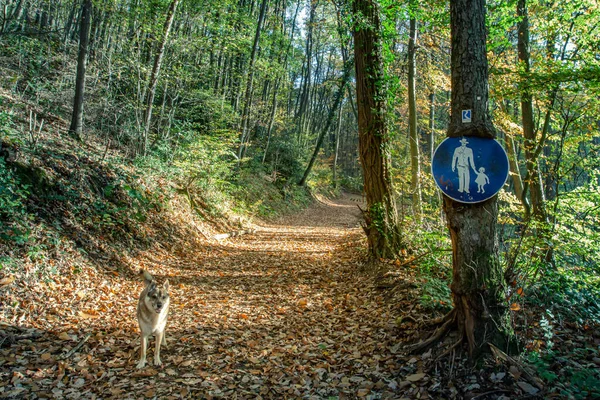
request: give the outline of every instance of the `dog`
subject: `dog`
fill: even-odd
[[[137,310],[137,317],[141,333],[141,354],[137,369],[145,368],[146,360],[146,354],[149,336],[154,334],[155,340],[154,365],[161,366],[160,353],[161,344],[167,347],[165,330],[167,322],[170,300],[168,291],[169,289],[169,284],[167,279],[162,285],[157,284],[152,275],[147,271],[142,269],[139,274],[143,277],[145,288],[141,293],[139,298]]]

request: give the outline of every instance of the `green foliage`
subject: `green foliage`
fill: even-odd
[[[28,186],[22,185],[20,181],[10,168],[6,166],[4,159],[0,157],[0,239],[6,241],[10,241],[20,245],[28,242],[29,238],[29,229],[27,223],[30,217],[25,206],[25,203],[30,193]]]
[[[232,189],[231,195],[235,198],[235,210],[244,214],[256,215],[260,217],[270,219],[295,211],[305,207],[311,202],[311,198],[306,188],[299,186],[292,182],[288,184],[284,181],[276,182],[274,186],[270,181],[266,180],[264,175],[253,173],[249,171],[245,171],[240,176],[236,184]]]
[[[229,185],[237,163],[237,158],[233,150],[237,136],[235,132],[226,130],[214,131],[209,135],[198,134],[191,125],[184,123],[178,129],[178,134],[185,138],[175,151],[174,165],[182,171],[188,185],[194,182],[202,190],[218,189],[223,190]]]
[[[526,354],[527,361],[536,368],[536,375],[552,386],[557,388],[562,397],[580,400],[600,397],[600,370],[595,367],[582,367],[578,364],[574,364],[571,358],[578,360],[583,360],[589,357],[598,357],[598,350],[591,348],[577,348],[573,355],[565,356],[561,355],[553,351],[537,352],[530,352]]]
[[[446,251],[451,248],[450,240],[446,231],[442,228],[425,228],[422,226],[412,226],[415,222],[410,222],[411,228],[406,230],[407,241],[412,254],[408,257],[413,257],[418,258],[415,263],[419,273],[419,277],[423,282],[419,289],[420,291],[420,302],[424,309],[446,311],[450,309],[452,305],[452,300],[450,286],[452,274],[452,268],[451,251]]]
[[[420,288],[421,293],[420,302],[423,307],[428,310],[433,310],[448,311],[451,309],[452,305],[451,291],[447,280],[433,277],[428,277]]]
[[[363,180],[362,176],[353,176],[343,175],[340,181],[340,185],[349,191],[357,193],[362,193],[363,189]]]
[[[600,318],[600,247],[600,232],[598,228],[600,221],[600,188],[593,183],[566,193],[556,200],[556,222],[550,226],[533,221],[521,231],[522,237],[516,237],[511,242],[515,268],[522,281],[531,283],[527,300],[534,304],[549,308],[565,318],[582,322],[586,320],[596,320]],[[554,264],[548,263],[532,255],[544,253],[549,248],[553,248]],[[552,236],[545,239],[537,232],[552,231]],[[505,211],[503,222],[510,223],[510,219]]]
[[[528,299],[531,303],[549,307],[565,318],[582,322],[586,320],[596,320],[600,319],[600,285],[588,281],[591,279],[597,279],[597,274],[595,277],[591,277],[584,273],[570,269],[561,268],[555,271],[551,270],[546,272],[539,280],[532,285],[529,291],[531,294]]]

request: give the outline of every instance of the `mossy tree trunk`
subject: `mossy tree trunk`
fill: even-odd
[[[393,257],[400,247],[401,237],[397,219],[397,212],[394,198],[390,172],[391,162],[389,148],[389,139],[385,113],[386,96],[383,72],[383,62],[381,52],[379,11],[374,0],[355,0],[353,4],[354,24],[353,34],[354,40],[356,83],[358,114],[359,147],[360,159],[363,172],[364,188],[368,209],[364,211],[365,223],[363,227],[368,237],[369,254],[376,259]]]

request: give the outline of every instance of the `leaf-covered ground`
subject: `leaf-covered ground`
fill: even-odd
[[[144,398],[313,399],[347,399],[456,398],[487,399],[542,398],[535,375],[502,359],[471,366],[458,351],[440,362],[434,362],[432,352],[414,356],[402,353],[405,342],[415,338],[419,322],[428,318],[418,306],[417,280],[413,272],[396,273],[392,282],[373,278],[362,269],[364,243],[356,197],[347,196],[334,202],[321,200],[302,213],[256,227],[256,232],[222,241],[208,240],[157,244],[134,257],[118,260],[115,270],[108,259],[106,268],[71,268],[71,272],[41,280],[4,276],[0,282],[1,315],[0,324],[0,398],[67,398],[140,399]],[[145,267],[161,281],[168,277],[171,287],[171,308],[167,330],[168,348],[162,351],[163,368],[135,369],[139,353],[139,338],[135,311],[142,284],[135,272]],[[593,334],[572,340],[595,341]],[[154,352],[151,340],[149,360]]]

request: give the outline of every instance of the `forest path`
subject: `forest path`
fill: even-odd
[[[46,286],[27,288],[13,296],[44,296],[44,303],[31,299],[28,313],[4,327],[9,331],[17,326],[33,325],[34,341],[15,340],[10,347],[0,349],[0,373],[7,386],[0,385],[0,398],[10,393],[27,398],[47,397],[70,398],[230,398],[234,399],[283,398],[400,398],[410,384],[403,377],[420,371],[421,361],[406,362],[407,358],[399,353],[402,332],[395,326],[399,316],[407,312],[411,299],[400,302],[390,300],[388,292],[378,289],[372,277],[360,271],[366,241],[360,227],[359,196],[345,196],[334,201],[320,200],[303,212],[259,227],[255,233],[216,242],[166,249],[169,244],[152,248],[129,261],[132,271],[88,273],[57,278]],[[163,368],[154,368],[151,364],[141,371],[135,368],[139,355],[139,330],[135,316],[138,296],[144,285],[134,274],[138,267],[147,268],[161,283],[167,276],[170,283],[171,305],[167,330],[169,347],[161,352]],[[154,342],[151,338],[148,359],[152,359]],[[69,353],[78,343],[83,345]]]
[[[172,296],[173,312],[169,329],[174,348],[165,351],[166,371],[177,370],[177,376],[191,368],[193,373],[182,384],[194,382],[201,393],[241,398],[254,398],[259,395],[266,398],[327,398],[331,396],[364,397],[370,394],[393,398],[397,383],[399,364],[395,356],[397,344],[394,333],[395,317],[384,300],[372,286],[371,280],[359,272],[361,260],[360,248],[364,249],[364,235],[360,227],[359,196],[345,196],[334,201],[322,199],[303,212],[260,227],[254,234],[234,238],[206,251],[200,258],[187,263],[170,265],[164,272],[173,284]]]

